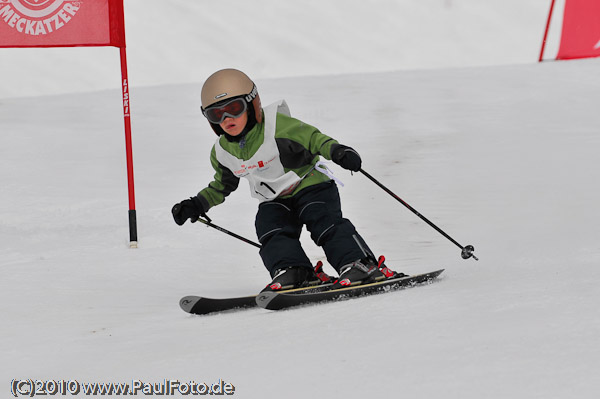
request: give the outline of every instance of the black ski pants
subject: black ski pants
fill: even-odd
[[[308,267],[312,269],[312,264],[301,246],[299,239],[303,225],[305,225],[315,243],[323,249],[329,263],[339,272],[340,267],[356,260],[368,257],[374,259],[373,254],[350,221],[342,217],[339,193],[336,184],[330,181],[305,188],[292,197],[284,199],[280,198],[260,204],[256,217],[255,225],[258,238],[262,246],[260,253],[262,260],[272,277],[278,269],[294,266]]]

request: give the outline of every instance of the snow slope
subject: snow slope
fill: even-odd
[[[600,271],[598,167],[598,59],[547,64],[258,81],[265,104],[285,95],[294,114],[361,151],[365,168],[463,244],[474,244],[481,261],[463,261],[455,247],[363,177],[335,169],[346,185],[341,191],[345,211],[375,250],[385,254],[394,268],[413,273],[445,266],[444,279],[430,286],[365,299],[275,313],[259,309],[207,317],[190,317],[178,309],[178,298],[191,293],[218,296],[255,293],[268,279],[254,248],[211,229],[195,225],[175,226],[169,212],[173,203],[195,193],[211,178],[207,156],[213,138],[196,108],[199,84],[135,89],[134,139],[140,244],[137,250],[127,249],[126,190],[119,91],[7,100],[0,104],[2,202],[0,206],[2,342],[2,383],[7,391],[12,378],[66,379],[125,382],[136,379],[151,383],[166,378],[213,382],[221,378],[235,386],[237,397],[397,397],[399,388],[403,396],[416,398],[595,397],[598,389]],[[251,238],[255,205],[243,184],[224,205],[210,211],[215,222]],[[307,241],[310,255],[317,261],[320,250]]]
[[[0,354],[0,390],[8,397],[12,378],[61,379],[83,382],[160,382],[166,379],[212,383],[222,379],[236,387],[234,397],[247,398],[399,398],[595,398],[599,392],[600,272],[598,133],[599,59],[537,64],[520,59],[509,65],[413,70],[375,60],[372,70],[357,64],[355,70],[339,70],[331,58],[319,71],[285,66],[291,77],[271,78],[273,70],[240,63],[258,74],[257,82],[264,104],[285,97],[293,114],[360,151],[368,171],[464,245],[473,244],[481,261],[461,260],[460,250],[359,174],[333,169],[346,185],[340,189],[344,210],[376,252],[385,254],[391,267],[411,274],[446,267],[442,280],[429,286],[361,299],[276,313],[258,309],[205,317],[188,316],[177,307],[183,295],[231,296],[255,293],[268,279],[255,248],[200,225],[175,226],[170,215],[170,206],[201,189],[212,178],[208,156],[214,137],[199,112],[200,80],[234,56],[227,55],[206,62],[195,78],[181,73],[182,83],[147,87],[162,66],[132,60],[130,76],[145,76],[131,86],[135,170],[140,248],[128,249],[127,198],[122,117],[118,84],[103,84],[104,75],[96,70],[83,76],[71,68],[68,85],[44,75],[64,66],[50,57],[36,78],[25,64],[4,77],[0,99],[0,271]],[[224,205],[209,212],[215,223],[253,239],[255,205],[243,183]],[[431,0],[431,4],[471,10],[473,2]],[[478,27],[475,35],[453,37],[467,58]],[[135,31],[156,34],[141,24],[128,29],[130,53],[134,53]],[[170,62],[174,53],[188,57],[188,50],[165,46],[164,62]],[[306,249],[314,260],[322,259],[322,252],[305,236]],[[523,16],[531,6],[546,9],[546,2],[519,2]],[[171,1],[182,22],[187,3]],[[274,1],[267,9],[280,16],[284,11]],[[14,99],[18,87],[34,96]],[[479,56],[481,64],[505,63]],[[190,69],[190,62],[178,66],[177,72]],[[93,49],[70,49],[89,55]],[[531,48],[535,60],[539,38]],[[110,76],[119,73],[116,59]],[[75,90],[80,93],[41,96]]]
[[[200,0],[124,0],[130,85],[134,87],[163,84],[201,82],[210,74],[226,65],[238,67],[256,78],[265,78],[433,68],[532,63],[537,60],[551,0],[372,0],[368,1],[316,0],[297,0],[290,2],[271,0],[229,0],[225,2]],[[114,48],[67,48],[63,49],[3,49],[0,53],[0,76],[15,82],[0,85],[0,98],[33,95],[92,91],[119,87],[120,75],[118,50]],[[546,55],[551,59],[556,53],[560,21],[553,23]],[[562,2],[558,0],[555,15],[560,19]]]

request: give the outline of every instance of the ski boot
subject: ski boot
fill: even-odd
[[[390,269],[384,264],[385,260],[385,258],[382,254],[378,259],[378,267],[380,271],[384,274],[386,278],[395,278],[406,277],[409,276],[403,273],[394,271]]]
[[[393,271],[384,264],[385,260],[385,256],[380,256],[377,263],[371,258],[360,259],[345,265],[340,268],[340,276],[334,283],[332,288],[337,289],[353,285],[366,284],[381,281],[387,279],[406,276],[404,274]]]
[[[274,291],[287,290],[296,288],[309,287],[324,284],[333,284],[336,279],[323,271],[323,263],[319,260],[312,270],[305,267],[290,267],[277,270],[273,278],[272,282],[267,285],[262,291]]]
[[[300,267],[291,267],[280,269],[276,271],[272,281],[261,291],[276,291],[287,290],[297,288],[309,287],[327,283],[333,283],[334,278],[322,271],[323,264],[320,260],[314,268]]]
[[[314,268],[314,272],[317,278],[324,284],[333,283],[337,279],[334,277],[329,275],[322,270],[323,266],[323,262],[322,261],[318,261]]]

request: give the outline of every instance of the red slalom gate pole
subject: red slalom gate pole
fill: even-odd
[[[129,88],[127,70],[126,50],[125,47],[120,47],[120,53],[122,80],[123,111],[124,115],[125,139],[126,150],[127,170],[128,191],[129,203],[129,222],[130,244],[130,248],[137,248],[137,227],[135,203],[134,177],[133,168],[132,142],[131,133],[130,109]]]
[[[543,56],[548,34],[552,15],[555,2],[555,0],[552,0],[546,26],[540,53],[539,58],[539,62],[543,62]]]

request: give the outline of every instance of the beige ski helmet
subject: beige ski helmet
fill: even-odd
[[[256,86],[252,80],[244,73],[235,69],[223,69],[212,74],[204,83],[201,93],[202,109],[205,110],[209,107],[215,104],[234,97],[243,97],[249,106],[249,110],[254,113],[254,118],[258,123],[262,123],[262,110],[260,100]],[[219,126],[211,123],[214,131],[220,135],[222,132]]]

